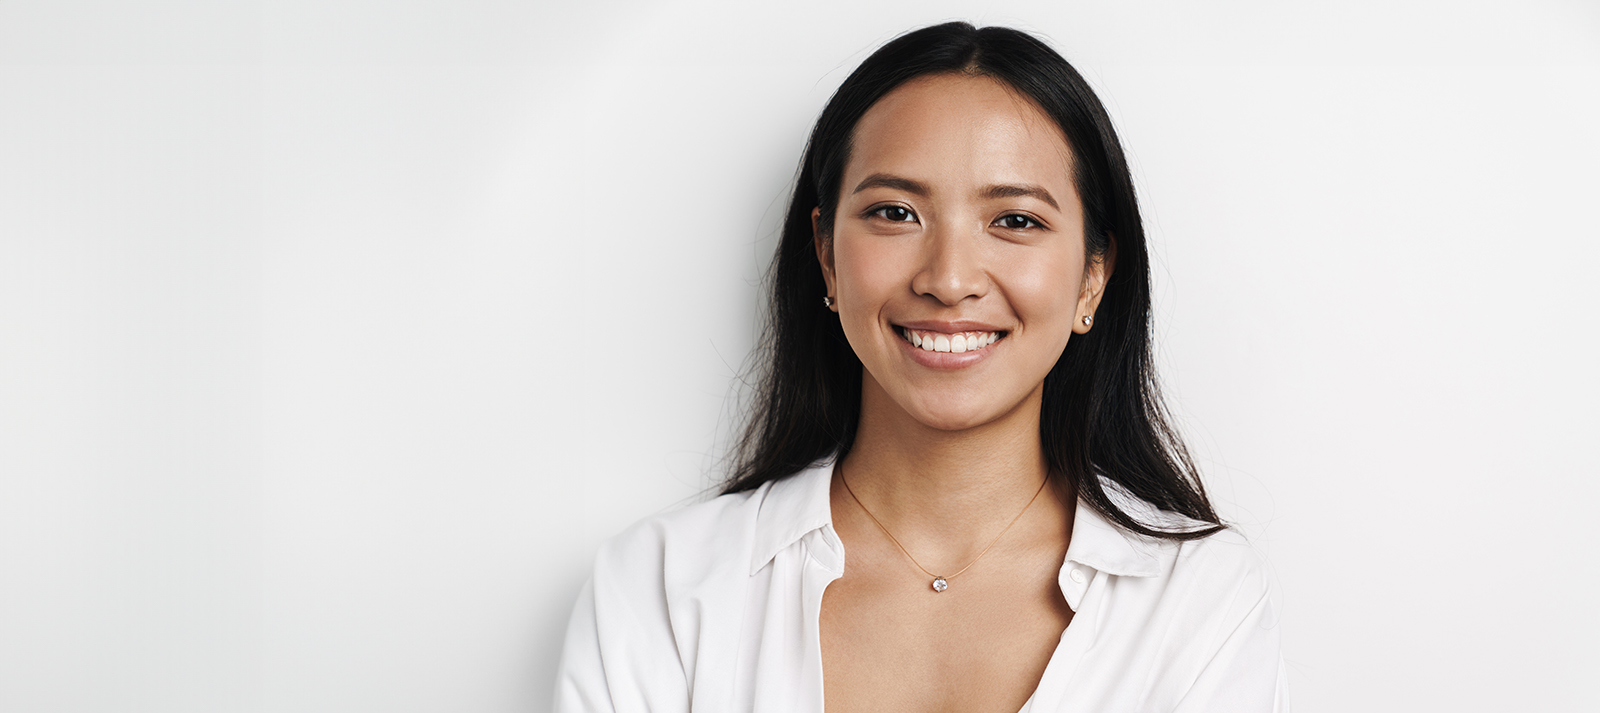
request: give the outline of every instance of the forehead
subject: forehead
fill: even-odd
[[[891,91],[870,108],[855,127],[843,189],[848,192],[851,178],[876,173],[888,173],[953,188],[964,184],[1029,183],[1047,186],[1058,195],[1076,195],[1071,188],[1072,153],[1058,125],[1033,102],[998,80],[984,76],[944,74],[917,78]]]

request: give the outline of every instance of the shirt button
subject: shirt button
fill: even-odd
[[[1069,575],[1072,581],[1080,584],[1084,582],[1086,578],[1082,570],[1074,568],[1070,571]]]

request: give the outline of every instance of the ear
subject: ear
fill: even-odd
[[[1105,288],[1114,269],[1117,242],[1114,235],[1109,237],[1107,249],[1103,254],[1088,261],[1085,270],[1073,327],[1074,334],[1087,334],[1094,325],[1084,324],[1083,317],[1088,316],[1092,318],[1104,294]]]
[[[834,312],[838,311],[837,297],[833,253],[833,243],[831,237],[819,230],[820,208],[814,208],[811,214],[814,247],[826,285],[826,295],[831,298],[833,302],[828,308]]]

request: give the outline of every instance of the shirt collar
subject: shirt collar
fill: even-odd
[[[814,530],[832,526],[830,496],[831,477],[835,458],[829,457],[794,475],[768,483],[758,495],[761,500],[750,570],[752,575],[764,567],[781,551]]]
[[[1142,577],[1157,576],[1162,570],[1160,551],[1165,543],[1128,532],[1110,522],[1080,497],[1076,507],[1072,535],[1065,558],[1066,562],[1078,563],[1112,575]]]
[[[750,569],[751,575],[764,567],[781,551],[815,530],[832,526],[830,494],[834,457],[830,456],[795,475],[768,483],[757,496],[761,499]],[[1125,531],[1107,520],[1080,498],[1076,506],[1073,531],[1065,559],[1112,575],[1144,577],[1157,576],[1162,569],[1160,552],[1166,543]],[[1114,492],[1113,497],[1125,494],[1111,481],[1101,478],[1102,486]]]

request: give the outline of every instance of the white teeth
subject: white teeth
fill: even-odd
[[[937,332],[919,333],[910,329],[904,329],[903,333],[905,337],[913,346],[924,350],[951,353],[962,353],[979,350],[995,343],[1000,339],[1000,332],[969,332],[953,334],[946,334]]]

